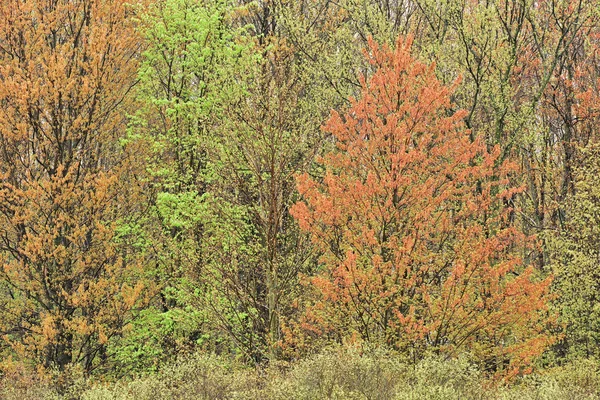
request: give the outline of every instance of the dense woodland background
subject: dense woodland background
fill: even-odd
[[[356,365],[359,382],[391,370],[370,386],[309,392],[304,398],[391,398],[399,389],[380,382],[438,382],[451,393],[478,386],[460,398],[485,398],[481,388],[526,381],[531,372],[560,371],[550,387],[573,382],[590,398],[600,394],[600,174],[600,3],[594,0],[130,0],[3,0],[0,6],[0,365],[6,394],[37,388],[78,397],[96,383],[188,376],[179,387],[203,371],[214,371],[204,377],[250,388],[288,387],[329,380],[346,365]],[[229,398],[225,388],[204,398]],[[241,374],[230,382],[231,367]],[[564,388],[564,399],[578,390]]]

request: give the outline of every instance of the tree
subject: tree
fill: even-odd
[[[385,343],[417,357],[430,350],[452,354],[464,348],[472,351],[491,368],[498,369],[508,362],[510,374],[541,353],[550,341],[545,332],[549,279],[538,281],[532,268],[524,266],[519,255],[528,239],[513,225],[513,210],[504,206],[505,200],[520,189],[507,186],[508,177],[515,166],[507,162],[498,163],[499,148],[488,151],[482,139],[472,139],[463,122],[465,112],[450,113],[452,88],[443,86],[435,76],[435,67],[422,64],[410,56],[411,39],[405,42],[399,38],[395,50],[370,42],[368,58],[373,70],[372,75],[361,77],[361,94],[343,114],[333,112],[323,129],[335,137],[337,149],[325,155],[321,161],[326,174],[320,180],[303,173],[296,181],[304,200],[295,204],[291,212],[321,252],[322,271],[310,280],[316,299],[308,306],[302,326],[307,333],[314,332],[343,340],[359,339],[370,342]]]
[[[214,265],[223,262],[222,245],[243,248],[245,238],[235,234],[243,230],[244,220],[229,217],[238,211],[219,196],[220,146],[225,105],[243,95],[244,87],[233,80],[253,62],[252,45],[246,27],[236,28],[238,15],[247,11],[242,7],[233,7],[232,2],[217,0],[163,0],[153,2],[140,13],[140,30],[146,41],[139,71],[139,84],[135,90],[140,107],[130,127],[136,138],[147,144],[151,151],[141,155],[148,171],[149,212],[140,234],[159,263],[153,271],[153,280],[161,291],[147,309],[140,311],[140,317],[119,346],[117,357],[123,367],[129,369],[144,369],[156,367],[170,357],[192,350],[198,345],[215,346],[232,351],[237,346],[222,327],[210,306],[227,300],[217,296],[209,301],[216,278],[211,271]]]
[[[559,321],[563,327],[561,340],[555,345],[556,355],[566,358],[589,357],[600,355],[600,310],[598,309],[600,276],[597,266],[600,255],[598,248],[600,211],[599,199],[600,194],[597,187],[599,147],[597,142],[589,145],[580,152],[583,162],[574,172],[576,192],[563,204],[568,216],[563,230],[548,239],[551,258],[550,266],[556,278],[552,286],[557,296],[554,305],[560,313]]]
[[[0,174],[0,241],[2,304],[0,323],[3,341],[19,356],[46,366],[63,368],[70,363],[79,363],[88,373],[108,357],[107,346],[130,321],[132,309],[142,304],[146,287],[141,279],[143,261],[133,247],[128,245],[128,233],[122,228],[142,209],[143,199],[136,175],[141,170],[131,154],[143,154],[143,149],[125,143],[126,114],[132,111],[130,92],[135,83],[140,40],[129,17],[130,11],[124,0],[40,1],[7,0],[0,5]]]
[[[589,36],[585,50],[579,53],[584,59],[577,64],[569,74],[570,78],[554,82],[555,89],[549,99],[553,104],[546,113],[548,119],[554,118],[568,128],[569,142],[562,145],[571,147],[569,171],[571,176],[559,175],[552,194],[557,197],[555,205],[560,212],[555,218],[561,221],[556,228],[545,232],[549,262],[547,267],[555,276],[552,287],[556,297],[552,305],[558,310],[562,336],[554,347],[555,354],[560,360],[584,357],[594,357],[600,355],[600,313],[598,308],[600,276],[597,265],[600,254],[598,247],[600,212],[600,194],[597,183],[599,173],[600,147],[598,143],[599,103],[600,95],[598,91],[599,71],[596,59],[598,50],[598,33]],[[574,187],[565,188],[567,182]]]
[[[151,5],[142,18],[147,44],[140,75],[140,101],[144,104],[135,127],[155,149],[148,163],[156,195],[151,204],[158,217],[157,223],[150,226],[150,235],[161,263],[158,280],[165,288],[155,305],[157,311],[145,310],[144,317],[148,322],[164,320],[168,326],[175,317],[182,332],[167,335],[165,353],[180,351],[182,343],[194,343],[242,352],[248,359],[259,362],[276,356],[276,346],[279,339],[279,320],[297,285],[297,271],[304,266],[308,253],[306,235],[300,234],[288,212],[296,194],[293,175],[308,166],[320,143],[319,124],[326,109],[313,100],[318,85],[312,84],[286,40],[270,35],[270,2],[263,2],[261,7],[235,7],[224,1],[184,0],[164,0]],[[157,342],[144,323],[129,338],[138,343],[138,334]],[[241,25],[249,18],[266,37],[255,38],[251,27]],[[151,363],[157,350],[145,346]],[[174,349],[168,349],[169,342],[176,342]]]
[[[322,144],[322,135],[317,128],[323,113],[323,106],[314,103],[314,97],[320,94],[300,66],[293,47],[283,38],[268,37],[260,60],[246,77],[247,96],[228,106],[228,133],[222,135],[223,180],[232,190],[222,190],[222,198],[245,210],[252,233],[253,247],[244,254],[238,252],[240,259],[221,262],[219,275],[223,290],[237,300],[238,307],[252,322],[253,334],[257,336],[254,346],[261,350],[255,357],[276,359],[280,338],[280,321],[289,311],[289,306],[297,292],[297,275],[305,269],[312,254],[306,235],[300,232],[289,213],[289,209],[297,197],[293,177],[297,173],[307,170]],[[242,336],[248,337],[249,331]]]

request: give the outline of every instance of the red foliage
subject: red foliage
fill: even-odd
[[[464,111],[452,112],[451,96],[453,88],[443,86],[435,76],[434,65],[426,66],[410,55],[411,40],[398,40],[395,50],[370,42],[368,57],[373,70],[372,76],[361,78],[361,94],[343,114],[334,111],[323,128],[334,136],[337,148],[321,159],[326,174],[319,181],[304,173],[296,179],[303,199],[290,210],[304,231],[310,232],[313,242],[322,253],[322,271],[311,279],[316,301],[307,309],[301,325],[308,336],[323,333],[345,340],[359,336],[364,341],[382,342],[417,355],[430,350],[452,353],[467,348],[483,360],[509,364],[511,373],[542,352],[551,340],[542,332],[547,320],[546,306],[549,280],[536,281],[533,270],[524,266],[519,254],[530,240],[511,223],[512,210],[505,206],[506,200],[520,189],[508,187],[508,176],[515,168],[507,162],[497,166],[498,149],[487,150],[485,144],[477,138],[473,139],[463,124]]]

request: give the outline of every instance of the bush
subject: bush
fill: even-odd
[[[502,388],[499,392],[497,398],[501,400],[510,400],[514,399],[531,400],[590,400],[600,398],[600,364],[594,360],[578,360],[567,365],[546,370],[539,374],[530,376],[525,378],[520,382],[509,387]]]
[[[0,399],[5,400],[22,400],[59,399],[58,393],[52,386],[49,379],[45,379],[38,374],[28,369],[22,365],[14,365],[9,369],[4,369],[2,377],[0,380]]]
[[[266,398],[279,399],[365,399],[372,400],[393,398],[402,380],[407,374],[407,364],[383,351],[376,351],[365,354],[361,354],[358,350],[337,348],[328,350],[309,359],[300,361],[287,373],[269,380],[267,389]]]
[[[288,374],[269,380],[270,392],[264,396],[270,399],[322,399],[377,400],[381,399],[416,400],[485,399],[485,393],[483,389],[484,379],[475,366],[462,357],[456,360],[445,360],[439,357],[430,357],[413,365],[394,354],[379,350],[363,353],[356,350],[337,348],[297,363]]]
[[[44,379],[24,369],[7,372],[0,381],[0,400],[72,400],[183,400],[222,399],[245,400],[255,399],[268,400],[307,399],[353,400],[588,400],[600,398],[600,364],[593,360],[578,361],[562,367],[553,368],[512,382],[502,387],[494,387],[482,372],[465,356],[449,360],[433,355],[414,364],[384,349],[361,351],[352,348],[334,347],[316,355],[290,364],[274,364],[267,369],[255,370],[222,357],[200,354],[185,358],[150,375],[108,384],[97,383],[93,386],[75,371],[66,371],[54,378],[55,384],[62,383],[63,396],[50,383],[52,379]]]
[[[220,358],[201,354],[183,359],[177,363],[163,368],[159,373],[144,377],[125,383],[120,383],[109,386],[98,386],[85,392],[82,397],[85,400],[188,400],[207,400],[255,398],[250,396],[256,388],[256,376],[253,371]]]
[[[476,366],[468,361],[466,357],[461,357],[457,359],[446,360],[441,357],[431,357],[418,362],[408,374],[408,384],[403,386],[394,399],[407,400],[427,399],[438,400],[487,399],[489,395],[484,389],[486,381]]]

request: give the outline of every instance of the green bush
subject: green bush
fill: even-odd
[[[256,376],[253,371],[215,356],[197,355],[196,356],[183,359],[177,363],[163,368],[159,373],[137,379],[130,382],[116,384],[109,386],[97,386],[82,394],[82,400],[209,400],[254,398],[246,397],[254,392],[256,385]]]
[[[391,399],[397,391],[400,384],[407,372],[407,364],[392,356],[382,351],[378,351],[362,354],[353,349],[337,349],[329,350],[312,358],[298,362],[288,373],[284,373],[269,380],[264,398],[279,399],[366,399],[370,400]]]
[[[418,362],[408,373],[408,384],[404,385],[394,399],[403,400],[431,399],[436,400],[455,400],[469,399],[476,400],[489,398],[489,394],[483,389],[485,385],[485,379],[475,366],[463,357],[451,360],[446,360],[440,357],[431,357]]]
[[[500,389],[497,398],[500,400],[511,400],[515,399],[532,400],[585,400],[600,399],[600,363],[595,360],[578,360],[561,367],[556,367],[531,376],[526,377],[519,382],[507,387]]]

